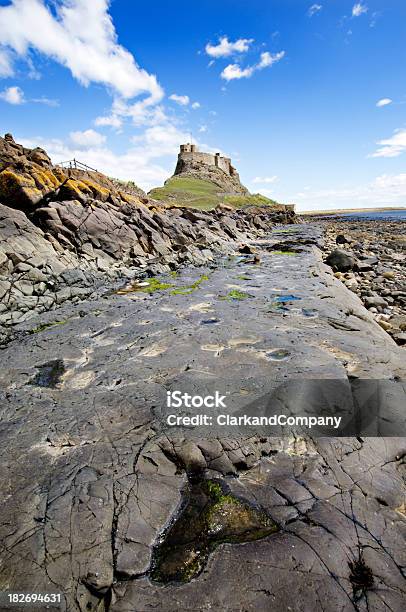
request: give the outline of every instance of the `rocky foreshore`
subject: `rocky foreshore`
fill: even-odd
[[[406,345],[406,223],[402,221],[368,220],[348,220],[336,218],[316,218],[312,217],[312,221],[316,220],[323,224],[325,229],[325,237],[324,250],[326,263],[332,267],[336,277],[344,283],[346,287],[358,295],[368,310],[383,329],[388,332],[399,345]]]
[[[405,473],[406,439],[404,434],[405,376],[404,352],[376,322],[354,293],[348,290],[321,261],[321,226],[300,224],[273,228],[265,238],[246,245],[245,253],[201,268],[185,267],[175,276],[167,274],[134,288],[80,304],[67,303],[48,314],[61,322],[11,343],[1,352],[0,385],[0,500],[0,581],[4,591],[61,593],[61,612],[178,612],[187,610],[323,612],[326,608],[343,612],[403,612],[406,594],[405,565]],[[216,390],[226,398],[227,414],[272,414],[278,404],[286,415],[310,414],[312,410],[348,417],[365,390],[368,394],[367,428],[353,429],[343,437],[327,437],[301,427],[285,427],[281,437],[269,427],[169,427],[165,419],[168,392],[179,390],[196,395],[212,395]],[[374,397],[387,393],[376,420]],[[278,382],[288,382],[287,393],[273,393]],[[172,410],[177,415],[190,414],[184,406]]]
[[[203,265],[217,256],[233,251],[237,242],[261,236],[276,223],[288,223],[294,220],[294,213],[281,208],[251,207],[241,210],[223,206],[209,212],[166,206],[149,198],[132,184],[119,183],[97,172],[54,166],[43,149],[28,149],[16,143],[10,134],[0,140],[0,343],[7,341],[12,327],[38,314],[55,308],[67,301],[78,301],[96,296],[117,284],[138,276],[148,276],[173,270],[183,265]]]

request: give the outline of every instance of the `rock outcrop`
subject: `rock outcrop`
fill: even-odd
[[[99,173],[55,167],[43,149],[28,149],[14,142],[10,134],[0,141],[0,328],[8,327],[59,305],[67,300],[77,301],[106,289],[108,283],[121,278],[166,271],[186,263],[200,265],[219,254],[233,249],[232,241],[260,235],[273,224],[293,220],[294,214],[286,211],[255,207],[242,212],[222,206],[209,213],[167,206],[152,200],[132,184],[122,184]]]

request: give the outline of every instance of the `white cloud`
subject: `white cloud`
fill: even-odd
[[[383,157],[388,158],[397,157],[406,151],[406,129],[399,129],[394,132],[393,136],[387,139],[381,140],[376,143],[381,146],[369,157]]]
[[[109,0],[62,0],[58,5],[54,5],[54,13],[49,10],[44,0],[12,0],[11,4],[0,7],[0,39],[2,47],[1,52],[0,69],[8,71],[3,52],[12,49],[20,58],[27,58],[31,48],[51,58],[69,69],[74,77],[82,84],[86,86],[92,82],[104,84],[125,98],[130,98],[143,94],[148,94],[147,104],[154,104],[163,98],[163,91],[157,81],[156,77],[138,66],[133,56],[125,48],[118,44],[115,29],[108,11]]]
[[[103,127],[108,126],[118,129],[122,126],[123,121],[117,115],[111,114],[113,115],[105,116],[101,116],[97,117],[94,121],[94,124],[99,127]]]
[[[321,190],[317,191],[307,190],[296,194],[291,200],[296,202],[300,210],[323,210],[345,208],[361,208],[404,206],[406,198],[406,173],[402,173],[397,175],[390,175],[384,174],[377,177],[367,184],[336,189]]]
[[[256,69],[261,69],[266,67],[271,66],[281,60],[285,55],[285,51],[284,51],[273,54],[269,53],[270,52],[265,52],[261,53],[260,57],[260,61],[255,68]]]
[[[145,155],[150,158],[156,158],[168,155],[174,155],[178,153],[179,145],[182,142],[187,142],[189,139],[189,135],[185,132],[180,131],[176,126],[169,124],[164,125],[158,125],[147,128],[143,134],[132,138],[132,142],[145,150]]]
[[[269,177],[258,177],[260,176],[255,177],[252,181],[252,183],[257,184],[270,184],[274,183],[278,180],[278,176],[276,175]]]
[[[113,152],[106,144],[86,150],[77,145],[70,139],[65,142],[59,139],[48,140],[38,137],[34,139],[26,139],[22,137],[16,137],[17,141],[30,148],[40,146],[46,150],[54,163],[75,158],[88,165],[110,176],[125,180],[132,180],[145,190],[161,185],[173,172],[179,145],[179,143],[187,141],[187,134],[177,131],[173,128],[169,130],[163,127],[159,131],[155,127],[138,138],[133,140],[132,144],[127,150],[120,154]],[[163,164],[161,158],[166,155],[170,155],[174,158]]]
[[[106,142],[106,137],[98,132],[92,129],[87,129],[89,130],[70,132],[70,139],[73,144],[80,149],[86,150],[94,148],[99,148]]]
[[[48,98],[44,96],[41,97],[32,99],[31,101],[35,103],[43,104],[50,107],[57,107],[60,105],[59,100]]]
[[[224,68],[220,77],[227,81],[238,79],[251,77],[254,72],[270,66],[279,61],[285,56],[285,50],[274,54],[267,52],[261,53],[259,63],[243,68],[238,64],[230,64]]]
[[[208,125],[202,125],[200,126],[198,131],[201,133],[207,132],[208,127],[206,126]]]
[[[184,95],[173,94],[169,96],[169,99],[173,101],[182,106],[186,106],[190,104],[190,100],[189,96],[185,95]]]
[[[376,25],[378,19],[381,15],[381,13],[376,11],[372,13],[369,26],[373,29]]]
[[[367,12],[368,10],[368,6],[361,3],[357,3],[353,5],[352,11],[352,15],[353,17],[357,17]]]
[[[249,67],[242,69],[239,64],[228,64],[224,69],[221,74],[221,78],[228,81],[236,79],[248,78],[252,75],[254,71],[254,67]]]
[[[112,127],[118,130],[122,127],[125,118],[130,118],[135,126],[147,126],[154,125],[168,121],[164,108],[160,105],[152,107],[142,101],[129,104],[126,100],[116,97],[113,102],[110,114],[104,116],[100,116],[95,119],[94,124],[99,127],[108,126]]]
[[[383,107],[388,105],[392,103],[392,99],[388,98],[381,98],[376,104],[377,107]]]
[[[9,77],[13,75],[12,61],[9,53],[4,50],[0,48],[0,78],[2,78]]]
[[[322,5],[318,4],[315,4],[311,5],[308,11],[308,16],[312,17],[314,15],[320,11],[322,10]]]
[[[20,87],[16,86],[6,88],[3,92],[0,93],[0,98],[6,102],[13,105],[19,105],[25,103],[24,93]]]
[[[199,102],[195,101],[197,102],[192,103],[192,109],[196,110],[197,109],[201,107],[199,106],[201,106]]]
[[[250,46],[254,39],[245,39],[241,38],[233,42],[229,41],[227,36],[219,38],[219,43],[215,45],[208,43],[205,48],[206,53],[211,57],[216,58],[224,57],[228,57],[236,53],[244,53],[248,51]]]

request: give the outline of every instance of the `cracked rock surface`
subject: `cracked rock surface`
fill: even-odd
[[[363,611],[404,610],[406,598],[405,437],[324,438],[294,434],[274,438],[255,431],[195,431],[193,435],[164,425],[162,411],[168,388],[219,389],[228,396],[230,411],[243,409],[250,397],[267,394],[275,378],[334,379],[348,385],[356,379],[385,379],[397,388],[404,403],[405,353],[368,313],[357,296],[340,283],[323,263],[318,247],[321,231],[315,224],[278,227],[250,245],[255,254],[220,259],[203,268],[186,267],[177,277],[163,274],[154,292],[138,285],[127,292],[64,305],[46,316],[65,323],[40,329],[35,318],[16,327],[20,338],[1,351],[0,387],[1,545],[0,585],[2,590],[63,592],[63,610],[75,611],[222,610]],[[224,482],[231,494],[264,511],[279,529],[256,541],[218,543],[200,574],[189,582],[161,584],[151,578],[151,563],[154,547],[179,515],[191,472]]]

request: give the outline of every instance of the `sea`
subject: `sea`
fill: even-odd
[[[406,221],[406,209],[402,210],[396,210],[374,211],[353,212],[349,213],[342,213],[335,215],[340,218],[349,220],[356,219],[368,221],[370,220],[395,221]]]

